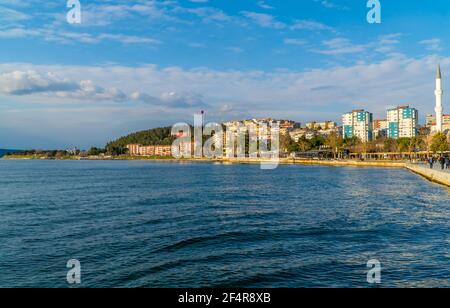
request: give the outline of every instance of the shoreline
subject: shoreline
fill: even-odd
[[[307,160],[288,158],[278,160],[278,164],[283,165],[325,166],[332,167],[345,167],[368,168],[390,168],[405,169],[417,174],[434,183],[450,187],[450,173],[429,169],[426,164],[415,164],[404,161],[367,161],[345,160]],[[94,158],[54,158],[54,159],[35,157],[27,157],[23,158],[17,157],[6,157],[0,158],[2,160],[57,160],[102,161],[142,161],[165,162],[188,162],[211,163],[236,164],[251,164],[274,163],[270,160],[246,158],[247,159],[237,158],[232,159],[228,158],[221,159],[195,158],[186,159],[164,158],[136,157],[115,157],[102,158],[98,157]]]

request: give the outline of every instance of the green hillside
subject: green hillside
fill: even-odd
[[[0,157],[2,157],[6,155],[6,154],[13,153],[18,153],[22,151],[17,150],[10,150],[4,149],[0,149]]]
[[[155,145],[171,145],[175,139],[171,135],[171,127],[164,127],[162,128],[157,128],[138,132],[132,133],[128,135],[111,142],[106,145],[106,149],[111,152],[115,152],[115,150],[120,149],[124,149],[127,144]]]

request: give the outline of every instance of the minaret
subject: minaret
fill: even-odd
[[[443,94],[442,85],[442,80],[440,66],[439,64],[437,69],[436,84],[436,89],[435,93],[436,99],[436,106],[435,110],[436,114],[436,132],[442,132],[443,130],[442,125],[443,115],[442,98]]]

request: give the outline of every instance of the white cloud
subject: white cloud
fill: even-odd
[[[130,95],[130,98],[135,101],[158,106],[172,108],[185,108],[204,107],[208,106],[204,102],[202,96],[198,94],[192,93],[178,93],[173,91],[171,92],[165,92],[161,93],[159,97],[155,97],[150,95],[146,93],[139,92],[135,92]]]
[[[110,2],[104,3],[90,3],[83,6],[82,16],[83,20],[81,26],[85,27],[100,26],[108,26],[114,23],[125,20],[132,20],[136,18],[142,19],[143,17],[147,23],[151,23],[163,21],[174,21],[176,19],[171,12],[171,7],[176,8],[175,3],[168,1],[162,1],[149,0],[145,1],[140,1],[137,3],[132,3],[125,1]],[[64,17],[62,15],[58,17],[60,21],[63,21]]]
[[[258,1],[257,4],[259,7],[267,10],[271,10],[275,8],[274,7],[268,4],[264,1]]]
[[[293,30],[302,30],[321,31],[325,31],[336,32],[335,29],[327,25],[317,21],[313,20],[297,20],[290,28]]]
[[[343,38],[334,38],[336,39],[326,40],[322,42],[324,49],[318,50],[316,52],[321,54],[328,55],[334,55],[351,54],[360,53],[364,51],[368,48],[368,45],[360,44],[353,44],[349,39]]]
[[[204,23],[219,22],[219,23],[232,21],[233,19],[232,17],[228,15],[223,11],[219,9],[211,7],[202,7],[189,9],[185,9],[180,7],[176,11],[182,12],[186,12],[194,15],[201,18],[201,19]]]
[[[442,42],[441,39],[436,38],[432,38],[434,39],[423,40],[419,42],[421,45],[425,45],[427,50],[434,51],[432,52],[437,52],[442,51],[442,47],[441,46]]]
[[[26,71],[14,71],[0,74],[0,92],[10,95],[22,96],[25,95],[36,95],[51,96],[57,98],[84,99],[95,100],[105,100],[120,101],[125,99],[125,95],[119,90],[115,88],[104,88],[97,86],[90,80],[83,80],[76,82],[69,79],[60,77],[56,74],[50,72],[42,73],[32,70]]]
[[[319,3],[324,7],[330,9],[335,9],[346,10],[349,9],[345,6],[340,5],[335,2],[328,0],[314,0],[314,1]]]
[[[18,22],[30,19],[31,17],[28,15],[19,11],[12,9],[0,6],[0,13],[1,19],[0,24],[3,23],[9,23]]]
[[[65,91],[76,90],[77,85],[65,79],[61,79],[51,73],[44,74],[40,74],[35,71],[14,71],[7,73],[0,74],[0,91],[7,94],[14,95],[25,95],[46,92]]]
[[[230,106],[240,106],[235,110],[256,116],[291,117],[295,120],[331,119],[339,120],[341,113],[357,107],[365,108],[379,116],[384,116],[386,106],[401,104],[408,104],[418,108],[422,115],[432,112],[434,97],[434,78],[436,62],[441,62],[443,73],[450,72],[450,58],[442,58],[428,57],[416,59],[403,56],[397,56],[375,63],[360,63],[346,67],[342,66],[304,71],[221,71],[204,68],[185,70],[178,67],[161,68],[151,65],[139,67],[110,66],[98,67],[72,66],[40,66],[24,64],[0,64],[0,91],[11,96],[27,94],[28,100],[37,99],[42,96],[62,104],[67,100],[85,100],[95,105],[96,100],[127,101],[173,110],[173,115],[179,114],[175,109],[196,108],[207,105],[206,110],[218,117],[222,115],[221,110],[225,102]],[[10,72],[15,70],[22,73],[15,77]],[[80,83],[87,78],[93,81]],[[128,104],[130,109],[137,106]],[[450,82],[443,80],[450,86]],[[450,108],[447,103],[445,108]]]
[[[57,30],[50,28],[27,29],[23,28],[12,28],[4,30],[0,30],[0,38],[15,38],[36,37],[40,37],[47,41],[57,42],[67,44],[78,42],[88,44],[98,44],[107,41],[111,41],[118,42],[122,44],[142,44],[155,46],[161,44],[162,42],[156,39],[148,37],[134,36],[119,34],[104,33],[96,35],[84,32],[80,32]]]
[[[242,11],[244,12],[241,12],[244,16],[251,20],[256,24],[260,26],[265,28],[282,29],[286,28],[287,26],[285,23],[277,21],[275,17],[271,15],[267,14],[252,12],[246,11]]]

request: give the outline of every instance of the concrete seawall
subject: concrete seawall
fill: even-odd
[[[407,164],[406,167],[407,169],[428,179],[433,182],[448,186],[450,187],[450,173],[445,172],[431,169],[424,165]]]
[[[403,168],[407,165],[405,162],[391,161],[371,161],[337,160],[306,160],[294,159],[290,158],[288,159],[280,159],[278,163],[281,164],[311,165],[323,166],[346,167],[352,166],[353,167],[378,167],[399,168]],[[237,159],[225,159],[217,160],[217,161],[230,163],[243,164],[258,164],[264,162],[270,162],[270,160],[256,159],[245,158]]]

